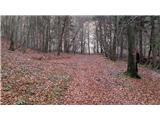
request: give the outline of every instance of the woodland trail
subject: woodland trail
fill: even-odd
[[[92,55],[90,56],[86,55],[82,56],[78,56],[74,58],[77,60],[73,60],[77,63],[75,68],[73,68],[75,72],[74,75],[74,79],[71,83],[69,88],[67,92],[64,100],[64,104],[105,104],[106,100],[107,92],[102,84],[99,83],[100,79],[99,76],[103,77],[102,76],[104,73],[104,68],[107,66],[102,63],[105,63],[105,61],[102,56],[98,55]]]
[[[35,51],[29,49],[24,53],[17,51],[12,52],[6,49],[2,49],[2,78],[1,82],[2,86],[1,93],[1,104],[17,104],[17,101],[25,100],[25,104],[70,104],[68,105],[77,104],[79,105],[84,104],[90,105],[93,104],[115,104],[160,104],[160,74],[156,72],[142,66],[139,67],[139,74],[143,79],[133,79],[123,74],[126,70],[127,66],[126,62],[122,61],[118,61],[114,62],[106,58],[102,55],[84,55],[62,54],[59,56],[57,56],[52,53],[43,53]]]
[[[159,104],[160,100],[160,84],[158,81],[160,80],[160,76],[159,74],[145,68],[141,67],[140,68],[140,75],[142,76],[142,80],[129,78],[122,73],[126,70],[126,64],[127,63],[118,61],[119,62],[113,62],[104,58],[103,56],[99,55],[80,55],[78,56],[73,56],[72,64],[74,64],[75,65],[70,68],[74,69],[74,79],[71,83],[67,92],[64,99],[64,104]]]

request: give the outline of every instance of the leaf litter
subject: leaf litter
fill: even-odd
[[[142,79],[135,79],[128,77],[123,74],[126,70],[127,66],[126,62],[122,61],[118,61],[114,62],[110,60],[106,59],[101,55],[83,55],[61,54],[59,57],[52,53],[42,53],[34,50],[28,49],[23,53],[17,50],[13,52],[7,50],[5,45],[2,45],[1,52],[2,50],[1,61],[1,76],[0,88],[1,96],[1,104],[68,104],[70,105],[75,104],[82,105],[80,104],[95,105],[105,105],[134,104],[160,104],[160,74],[147,68],[140,66],[139,69],[139,73]]]

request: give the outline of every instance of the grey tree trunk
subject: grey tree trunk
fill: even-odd
[[[88,26],[88,34],[87,32],[88,38],[88,53],[90,56],[90,35],[89,24]]]
[[[99,53],[99,37],[98,30],[98,26],[96,26],[96,42],[97,48],[96,46],[97,50],[97,53]]]
[[[154,40],[155,42],[155,32],[154,34],[155,30],[155,20],[154,22],[155,19],[152,15],[151,20],[151,29],[150,42],[150,47],[148,55],[148,60],[150,60],[151,52],[152,54],[152,66],[155,67],[156,65],[156,55],[155,44]]]
[[[57,55],[60,55],[60,53],[62,50],[62,41],[65,28],[66,24],[66,19],[67,21],[66,17],[67,18],[66,16],[64,19],[64,24],[62,28],[62,31],[59,37],[58,51]],[[59,20],[58,24],[59,26],[60,22],[60,16],[59,18],[58,22]]]
[[[123,50],[124,44],[123,46],[124,42],[123,35],[121,35],[120,48],[120,57],[122,60],[123,56]]]
[[[116,47],[117,41],[118,37],[117,39],[118,35],[118,20],[117,16],[113,17],[115,18],[115,22],[114,20],[115,24],[114,22],[115,28],[115,29],[113,41],[112,50],[111,60],[116,61]]]
[[[14,51],[15,50],[14,45],[13,34],[13,30],[10,37],[10,45],[9,50]]]
[[[143,24],[143,18],[140,18],[140,24],[139,28],[140,26],[139,31],[139,50],[140,58],[140,62],[143,58],[143,47],[142,49],[143,43],[142,45],[143,41],[143,30],[142,30],[144,25]]]
[[[84,53],[84,45],[83,32],[83,28],[82,26],[81,35],[81,54]]]

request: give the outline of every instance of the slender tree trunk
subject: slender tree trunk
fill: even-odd
[[[47,52],[48,52],[48,47],[49,37],[49,33],[48,35],[49,32],[48,31],[49,29],[47,24],[46,33],[45,46],[45,47],[44,51]]]
[[[112,55],[111,60],[115,61],[116,59],[116,46],[118,34],[117,30],[118,32],[118,19],[116,15],[115,17],[115,29],[114,36],[113,43],[112,47],[113,45],[112,50]]]
[[[112,55],[112,31],[111,18],[110,18],[109,31],[109,39],[110,37],[109,46],[109,56],[111,59]]]
[[[155,18],[153,16],[151,22],[152,27],[151,34],[151,38],[152,52],[152,56],[153,54],[152,59],[153,65],[151,66],[156,67],[156,51],[155,38],[155,20],[154,22]]]
[[[153,65],[151,66],[155,67],[156,63],[156,56],[155,45],[154,41],[155,37],[154,33],[155,29],[155,24],[154,19],[155,19],[152,15],[151,20],[151,29],[150,42],[150,47],[148,55],[148,60],[150,60],[151,53],[152,51],[152,63]]]
[[[102,24],[100,20],[99,23],[99,34],[100,32],[99,36],[99,40],[101,53],[105,52],[103,50],[103,44],[102,31]]]
[[[46,37],[45,48],[45,52],[48,52],[49,51],[49,47],[50,35],[50,17],[47,17],[46,31]]]
[[[90,56],[90,36],[89,25],[88,28],[88,53]]]
[[[70,24],[70,20],[69,16],[66,16],[66,25],[64,35],[64,52],[68,52],[68,50],[69,38]]]
[[[73,41],[73,52],[75,55],[76,51],[76,40],[75,42],[76,37],[80,30],[80,28],[78,28],[78,29],[73,37],[71,41]]]
[[[65,28],[66,24],[66,19],[67,21],[66,17],[67,18],[66,16],[64,19],[64,24],[62,28],[62,31],[59,37],[60,38],[59,41],[58,47],[58,51],[57,55],[60,55],[60,53],[62,49],[62,41]],[[58,22],[59,20],[58,24],[59,26],[60,22],[60,16],[59,18]]]
[[[122,34],[121,36],[120,49],[120,57],[122,60],[123,56],[123,45],[124,41],[123,36]]]
[[[83,28],[82,26],[81,35],[81,54],[84,53],[83,44],[84,41],[83,36]]]
[[[96,46],[97,50],[97,53],[99,53],[99,37],[98,30],[98,26],[96,26],[96,42],[97,48]]]
[[[140,19],[140,23],[139,36],[139,48],[140,58],[140,62],[143,58],[143,51],[141,50],[143,50],[142,46],[144,45],[142,44],[143,38],[143,29],[142,31],[143,27],[143,18]]]

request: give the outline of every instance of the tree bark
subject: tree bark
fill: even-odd
[[[127,74],[132,77],[137,77],[138,75],[136,68],[136,57],[134,53],[135,51],[134,52],[135,48],[135,23],[132,23],[128,25],[127,28],[128,43],[128,61]]]
[[[98,26],[96,26],[96,42],[97,48],[96,46],[97,50],[97,53],[99,53],[99,37],[98,30]]]
[[[88,26],[88,34],[87,32],[88,38],[88,53],[90,56],[90,35],[89,24]]]
[[[81,54],[84,53],[84,45],[83,32],[83,28],[82,26],[81,35]]]
[[[140,20],[139,33],[139,48],[140,58],[140,62],[143,58],[143,47],[142,49],[143,43],[142,45],[143,41],[142,43],[143,39],[143,30],[142,30],[144,25],[143,22],[143,18],[141,16]]]
[[[155,18],[155,17],[152,16],[151,19],[151,29],[150,42],[150,47],[148,55],[148,60],[150,60],[151,52],[152,54],[152,67],[155,67],[156,65],[156,56],[155,43],[154,44],[155,38],[155,32],[154,34],[155,30],[155,20],[154,22]]]
[[[121,36],[120,49],[120,57],[122,60],[123,56],[123,45],[124,41],[123,36],[122,34]]]
[[[10,37],[10,45],[9,50],[14,51],[15,50],[14,45],[13,34],[13,30]]]
[[[117,16],[113,17],[115,18],[115,22],[114,20],[115,24],[114,22],[115,28],[115,29],[113,41],[113,44],[112,47],[113,45],[112,49],[112,53],[111,60],[116,61],[116,47],[118,34],[118,20]]]
[[[62,41],[65,28],[66,24],[66,19],[67,21],[66,17],[67,18],[66,16],[64,19],[64,24],[62,28],[62,31],[59,37],[60,38],[59,41],[58,47],[58,51],[57,55],[60,55],[60,53],[62,49]],[[60,24],[60,18],[59,16],[58,25]]]

